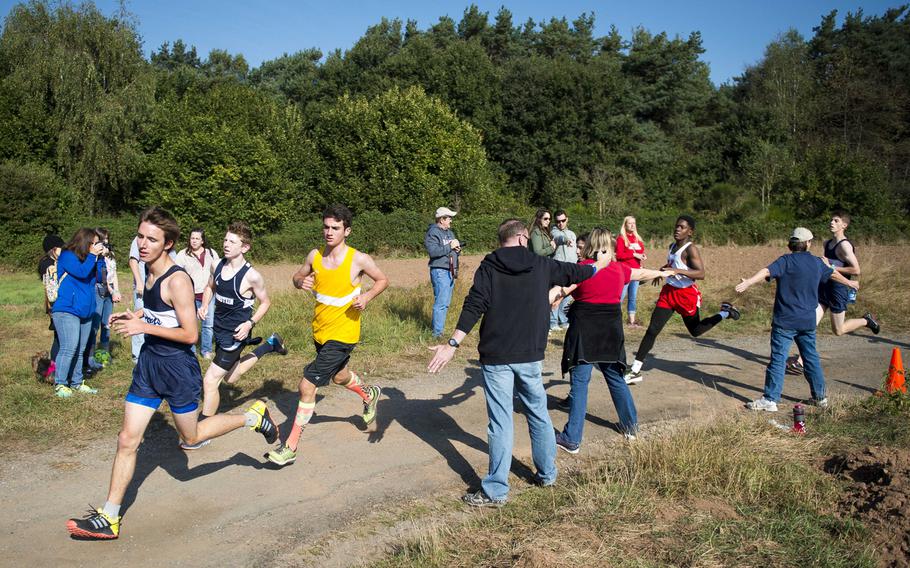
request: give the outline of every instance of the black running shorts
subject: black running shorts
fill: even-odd
[[[349,344],[329,339],[325,344],[314,343],[316,350],[316,358],[304,368],[304,378],[318,387],[326,386],[337,373],[344,369],[356,344]]]

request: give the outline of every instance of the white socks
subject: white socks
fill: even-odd
[[[643,362],[636,359],[632,363],[631,372],[636,373],[640,371],[643,365]]]
[[[102,510],[109,518],[114,519],[118,519],[121,506],[120,504],[114,504],[106,500]]]

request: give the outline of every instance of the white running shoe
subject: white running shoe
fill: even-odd
[[[771,412],[777,412],[778,410],[777,403],[762,397],[753,401],[746,403],[745,407],[751,410],[755,410]]]

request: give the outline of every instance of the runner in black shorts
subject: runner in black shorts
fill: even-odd
[[[262,339],[250,337],[253,328],[271,308],[263,277],[243,257],[250,250],[252,234],[244,223],[236,222],[228,227],[223,246],[223,258],[216,268],[205,291],[198,315],[200,319],[204,319],[213,294],[215,299],[215,314],[213,328],[216,350],[212,363],[205,373],[203,407],[200,419],[214,415],[218,410],[220,402],[219,386],[224,379],[230,384],[234,384],[265,355],[269,353],[288,354],[279,335],[274,333],[251,353],[242,356],[244,346],[258,343]],[[198,444],[181,443],[182,449],[196,449],[208,442],[204,440]],[[257,300],[259,304],[254,314],[253,307]]]
[[[141,260],[146,263],[147,276],[144,286],[144,308],[135,312],[126,311],[111,317],[112,327],[126,337],[145,333],[145,341],[133,372],[133,380],[126,398],[124,417],[112,470],[107,500],[102,508],[91,511],[85,518],[68,520],[67,529],[73,536],[85,539],[115,539],[119,537],[120,507],[135,469],[137,450],[152,417],[163,400],[168,402],[178,432],[182,439],[191,444],[222,435],[245,426],[263,434],[268,444],[278,439],[278,427],[272,420],[265,402],[257,400],[242,414],[220,414],[198,423],[196,413],[201,386],[200,367],[191,349],[198,336],[193,285],[187,273],[173,263],[167,253],[179,239],[179,228],[175,219],[163,209],[154,207],[142,212],[137,235]]]
[[[354,249],[346,244],[346,238],[351,232],[352,215],[346,206],[336,205],[328,208],[323,215],[323,236],[326,244],[324,248],[311,250],[304,264],[293,277],[295,287],[312,292],[316,300],[313,324],[313,337],[316,347],[316,359],[304,369],[304,378],[299,384],[300,397],[293,427],[287,440],[276,449],[268,453],[267,459],[278,465],[287,465],[295,462],[298,443],[303,429],[313,415],[315,407],[317,388],[332,383],[341,386],[358,395],[363,401],[363,421],[367,426],[375,420],[381,389],[376,385],[366,385],[348,366],[351,353],[360,338],[360,317],[367,304],[387,287],[388,280],[370,256]],[[364,274],[375,282],[368,292],[362,292],[361,281]]]

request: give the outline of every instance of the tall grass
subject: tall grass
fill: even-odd
[[[391,553],[374,566],[672,566],[875,566],[861,526],[833,515],[838,486],[810,462],[820,446],[816,438],[788,436],[751,417],[724,418],[711,424],[688,424],[620,448],[608,448],[603,454],[581,462],[578,471],[564,476],[554,488],[528,490],[514,497],[502,510],[477,513],[464,523],[433,527],[411,540],[394,546]]]

